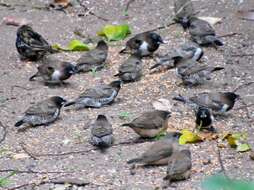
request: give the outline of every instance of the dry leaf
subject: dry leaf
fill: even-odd
[[[218,23],[221,23],[222,19],[223,18],[215,17],[197,17],[200,19],[207,21],[209,24],[214,25]]]
[[[2,21],[4,24],[9,25],[17,26],[26,25],[30,23],[27,19],[23,18],[19,18],[8,16],[6,17],[4,17]]]
[[[24,153],[17,153],[19,154],[15,154],[11,157],[16,160],[21,159],[29,158],[30,156]]]
[[[250,10],[240,10],[237,12],[237,16],[242,19],[247,20],[254,21],[254,9]]]
[[[54,3],[59,5],[63,7],[66,7],[70,5],[70,0],[54,0]]]
[[[163,98],[159,99],[156,101],[152,103],[154,108],[157,110],[170,111],[172,109],[172,105],[169,100],[165,99],[161,99]]]
[[[218,139],[219,135],[218,137],[218,134],[211,132],[200,132],[199,131],[198,136],[200,136],[202,140],[209,140],[209,141]]]

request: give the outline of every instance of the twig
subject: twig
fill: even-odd
[[[231,54],[232,57],[241,57],[254,56],[254,53],[247,54],[243,53],[244,54]]]
[[[3,130],[3,134],[1,139],[0,140],[0,144],[4,141],[7,135],[7,131],[6,126],[3,125],[1,121],[0,122],[0,126],[1,126]]]
[[[160,26],[155,28],[151,30],[148,30],[152,32],[155,31],[165,29],[171,26],[172,25],[178,24],[177,23],[173,21],[163,26]]]
[[[25,153],[29,155],[29,156],[35,160],[38,160],[38,157],[37,159],[35,155],[34,155],[29,151],[28,150],[23,141],[22,143],[21,141],[20,145]]]
[[[220,149],[217,145],[217,154],[219,165],[220,163],[221,173],[222,171],[224,175],[227,176],[226,171],[224,166],[223,161],[221,157],[221,154]]]
[[[234,32],[232,33],[230,33],[218,36],[220,38],[231,37],[236,35],[240,35],[240,33]]]
[[[99,16],[93,12],[85,5],[79,0],[77,0],[77,1],[81,7],[83,7],[85,11],[86,12],[91,15],[94,16],[99,19],[104,21],[108,22],[109,20],[100,16]]]
[[[53,171],[39,171],[29,170],[25,170],[9,169],[0,169],[0,173],[7,172],[23,173],[28,174],[61,174],[68,173],[72,173],[74,172],[69,172]]]
[[[243,88],[250,85],[254,83],[254,81],[251,81],[240,85],[233,90],[233,92],[235,92],[242,88]]]
[[[251,104],[242,106],[241,106],[235,109],[236,110],[238,110],[245,109],[245,108],[254,106],[254,103]]]
[[[125,8],[124,11],[126,14],[128,12],[130,4],[134,2],[136,0],[129,0],[127,3]]]
[[[14,88],[18,88],[28,91],[35,89],[33,88],[29,88],[17,85],[13,85],[12,87],[11,85],[11,91],[15,90],[14,89]]]

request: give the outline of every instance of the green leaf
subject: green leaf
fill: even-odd
[[[223,138],[227,140],[229,145],[233,148],[237,148],[235,149],[239,152],[245,152],[251,150],[251,148],[249,144],[247,142],[246,144],[247,136],[245,133],[237,133],[231,134],[229,133]]]
[[[73,40],[71,41],[70,41],[67,47],[62,47],[58,44],[56,44],[52,45],[52,48],[56,50],[65,51],[89,51],[89,47],[85,44],[82,42],[78,40]]]
[[[242,180],[230,179],[225,176],[221,174],[217,174],[217,175],[210,176],[205,179],[202,183],[201,186],[203,190],[253,190],[254,188],[254,184],[253,182],[249,182]]]
[[[165,130],[163,130],[153,138],[156,140],[159,140],[166,136],[166,134],[167,134]]]
[[[184,144],[190,143],[194,143],[202,141],[201,137],[200,137],[196,134],[192,132],[187,129],[185,129],[181,131],[181,135],[182,134],[179,139],[179,144],[183,145]]]
[[[0,177],[0,187],[4,187],[10,184],[12,182],[7,178],[9,178],[17,173],[15,172],[10,172],[12,173],[5,177]]]
[[[126,38],[131,32],[131,31],[128,25],[106,25],[101,31],[97,32],[97,35],[101,36],[105,36],[106,37],[108,41],[118,41]]]
[[[249,144],[245,143],[238,143],[237,146],[236,151],[241,152],[245,152],[251,150],[251,148]]]
[[[121,112],[120,111],[119,117],[120,119],[125,120],[129,119],[130,115],[130,113],[125,111]]]

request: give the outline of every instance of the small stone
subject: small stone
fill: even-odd
[[[252,151],[251,150],[250,155],[251,160],[254,160],[254,151]]]

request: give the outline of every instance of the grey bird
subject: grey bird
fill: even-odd
[[[19,127],[24,124],[27,124],[31,126],[47,125],[53,122],[58,118],[60,114],[60,110],[63,105],[66,101],[66,100],[61,97],[57,96],[54,96],[50,98],[40,102],[28,108],[25,112],[25,114],[22,119],[15,124],[15,127]]]
[[[23,25],[19,27],[17,31],[16,46],[17,50],[21,57],[32,61],[36,61],[40,59],[48,53],[53,53],[57,52],[56,50],[52,49],[51,45],[38,33],[33,30],[30,26],[26,25]]]
[[[132,53],[130,54],[139,53],[142,57],[145,56],[149,56],[151,55],[159,48],[160,44],[164,43],[161,37],[161,36],[154,32],[148,31],[149,32],[144,32],[136,35],[130,39],[126,42],[126,47],[118,53]]]
[[[154,111],[145,112],[138,117],[133,120],[132,122],[123,124],[122,126],[127,126],[134,130],[138,135],[144,138],[152,138],[156,136],[167,129],[168,125],[168,119],[171,115],[171,113],[167,111],[154,110]]]
[[[142,63],[141,56],[138,54],[133,54],[120,66],[118,70],[119,72],[115,75],[113,76],[118,76],[122,81],[127,83],[128,82],[133,82],[137,81],[141,78],[142,74]]]
[[[170,138],[171,139],[163,139],[155,142],[139,157],[127,161],[128,164],[136,163],[140,164],[144,166],[166,165],[168,164],[168,160],[174,151],[176,151],[182,147],[176,142]]]
[[[98,70],[102,69],[105,65],[105,61],[106,61],[108,54],[108,46],[106,42],[102,40],[100,40],[97,45],[96,48],[87,52],[84,52],[81,56],[77,61],[77,65],[76,65],[78,73],[79,72],[88,72],[94,70],[92,69]]]
[[[98,115],[98,116],[95,122],[90,126],[91,130],[91,135],[90,140],[89,142],[93,145],[98,147],[103,150],[104,149],[110,147],[113,143],[113,130],[112,126],[109,122],[105,115]]]
[[[64,81],[68,79],[74,74],[77,72],[75,65],[75,64],[69,62],[63,61],[53,58],[45,58],[43,61],[43,63],[37,67],[38,72],[29,78],[30,81],[34,81],[38,77],[42,79],[42,81],[46,83],[47,84],[63,84],[63,80]]]
[[[189,21],[189,27],[188,27],[190,35],[192,40],[202,46],[210,46],[210,45],[216,48],[218,47],[216,46],[223,46],[223,42],[217,37],[214,29],[207,21],[200,19],[196,17],[192,17]]]
[[[167,69],[175,68],[177,65],[179,63],[190,59],[195,61],[199,61],[202,57],[204,53],[203,52],[202,48],[197,45],[197,44],[188,42],[184,44],[170,52],[165,54],[165,55],[158,56],[155,58],[156,64],[155,64],[149,69],[151,70],[161,66]]]
[[[197,14],[194,9],[194,8],[193,4],[191,0],[174,0],[174,11],[175,15],[174,18],[175,22],[180,23],[182,25],[184,29],[187,29],[189,21],[189,19]]]
[[[171,183],[171,182],[176,181],[185,180],[189,178],[190,178],[192,165],[191,157],[191,153],[190,150],[186,149],[183,150],[174,152],[171,157],[169,157],[168,161],[167,172],[166,176],[163,178],[164,182],[163,188],[167,188]]]
[[[114,81],[107,85],[105,84],[98,85],[93,88],[90,88],[84,91],[76,100],[66,103],[65,106],[66,107],[73,105],[76,109],[80,109],[89,107],[94,108],[99,108],[101,107],[112,103],[118,94],[119,90],[121,89],[122,81],[118,80],[116,81]]]
[[[173,100],[180,101],[187,104],[188,105],[195,110],[198,110],[199,107],[204,107],[209,108],[212,112],[214,114],[223,114],[226,112],[230,111],[233,107],[235,103],[241,97],[233,92],[202,92],[204,93],[200,93],[194,96],[189,98],[181,96],[181,95],[178,96],[173,98]]]
[[[195,86],[204,84],[206,81],[211,80],[211,74],[216,71],[219,71],[224,69],[224,67],[219,67],[209,66],[205,64],[201,64],[198,62],[191,60],[186,60],[183,64],[183,62],[176,67],[176,74],[182,81],[184,85],[191,86]]]

